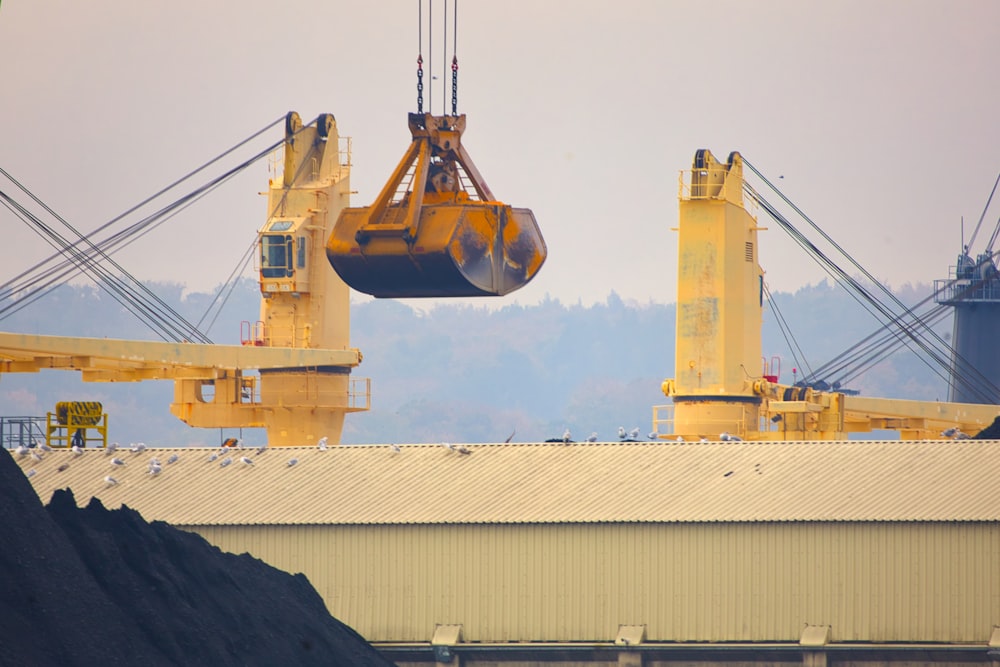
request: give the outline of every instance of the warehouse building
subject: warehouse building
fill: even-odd
[[[737,665],[853,665],[1000,664],[1000,442],[969,440],[777,443],[623,443],[467,445],[467,453],[442,445],[358,446],[233,451],[210,461],[210,451],[188,449],[119,454],[127,464],[113,471],[103,451],[54,452],[41,462],[19,459],[43,501],[57,488],[71,487],[82,506],[95,496],[111,509],[126,504],[144,516],[199,533],[226,551],[248,552],[283,570],[306,573],[334,616],[350,625],[400,665]],[[156,476],[147,471],[150,456],[165,461],[172,452],[180,457]],[[109,486],[103,479],[111,471],[119,483]]]

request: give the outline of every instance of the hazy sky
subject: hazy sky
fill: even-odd
[[[533,210],[549,247],[549,260],[532,284],[503,301],[535,302],[547,294],[567,302],[602,302],[612,289],[628,300],[673,302],[676,266],[677,176],[700,147],[723,159],[734,149],[780,185],[787,195],[875,275],[892,286],[944,277],[960,246],[960,219],[969,234],[1000,169],[1000,3],[991,1],[803,2],[561,2],[472,0],[458,5],[459,111],[469,115],[464,144],[499,200]],[[323,111],[335,114],[341,133],[353,137],[353,205],[369,205],[409,144],[405,113],[415,110],[416,1],[258,0],[224,1],[4,0],[0,9],[0,165],[82,230],[93,229],[292,109],[308,121]],[[268,171],[262,163],[116,257],[139,278],[180,282],[201,291],[225,281],[264,220]],[[761,258],[772,290],[790,290],[823,278],[819,269],[773,227],[762,239]],[[49,253],[45,244],[6,210],[0,210],[5,239],[0,251],[6,277]],[[435,2],[435,65],[441,65],[441,3]],[[441,87],[432,98],[434,112],[441,112]],[[280,125],[268,137],[280,140]]]

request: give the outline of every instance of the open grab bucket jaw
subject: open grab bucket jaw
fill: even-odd
[[[413,138],[411,145],[374,203],[368,207],[343,209],[326,246],[327,258],[342,280],[357,291],[384,298],[502,296],[522,287],[534,277],[544,262],[548,252],[532,212],[497,202],[460,142],[465,128],[465,115],[445,116],[410,113],[409,126]]]

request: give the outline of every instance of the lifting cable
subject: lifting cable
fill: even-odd
[[[807,216],[791,202],[751,164],[744,159],[744,163],[786,203],[807,222],[873,284],[878,286],[902,312],[898,314],[890,307],[876,297],[856,279],[850,276],[802,234],[774,207],[747,185],[747,191],[784,230],[819,263],[837,283],[845,287],[854,299],[880,321],[896,341],[909,347],[911,342],[923,351],[926,356],[917,355],[932,371],[953,388],[951,361],[942,356],[947,353],[954,361],[956,368],[961,375],[974,378],[978,385],[977,391],[984,393],[984,388],[993,388],[992,383],[960,355],[909,308],[862,267]],[[929,360],[936,364],[936,369]]]
[[[992,189],[980,218],[966,247],[971,247],[973,246],[983,221],[989,208],[990,204],[1000,182],[1000,173],[997,178]],[[997,230],[1000,230],[1000,221],[998,221],[998,226],[994,231],[990,242],[987,246],[987,250],[991,251],[997,236]]]
[[[775,319],[781,333],[792,355],[796,366],[808,370],[810,375],[812,375],[812,371],[810,367],[803,351],[791,331],[791,329],[778,307],[777,303],[773,297],[766,282],[765,281],[762,285],[768,303],[775,315]]]
[[[451,75],[451,115],[457,115],[458,66],[457,51],[457,12],[458,0],[452,0],[453,5],[452,14],[452,57],[450,65]],[[423,114],[424,89],[423,48],[423,1],[418,0],[418,44],[417,71],[417,113]],[[433,23],[434,17],[433,0],[428,0],[428,70],[431,74],[427,84],[428,96],[428,113],[433,113],[433,80],[437,78],[434,74],[433,61]],[[442,79],[448,66],[448,0],[443,0]],[[442,81],[442,114],[446,114],[447,104],[447,89]]]
[[[4,192],[0,191],[0,198],[6,208],[31,226],[46,242],[69,255],[69,260],[76,268],[89,276],[121,305],[145,322],[165,341],[179,334],[185,325],[192,326],[180,319],[181,324],[159,316],[138,300],[131,287],[78,250],[71,247],[70,242]],[[28,304],[19,299],[13,312]],[[21,185],[5,172],[4,173],[15,185]],[[26,192],[34,199],[30,192]]]
[[[253,163],[273,152],[282,142],[276,142],[250,159],[126,229],[96,244],[91,240],[95,235],[262,134],[282,121],[282,117],[84,237],[74,230],[79,238],[74,244],[62,239],[24,209],[19,217],[33,225],[37,232],[49,237],[49,243],[59,251],[0,287],[0,299],[7,299],[28,290],[27,295],[17,299],[14,303],[0,309],[0,319],[28,305],[78,273],[96,265],[95,256],[109,262],[108,253],[126,246],[147,233]],[[129,309],[162,337],[166,334],[166,339],[211,342],[194,326],[187,322],[137,280],[112,262],[121,271],[150,298],[144,302],[131,286],[101,269],[94,281],[103,288],[114,291],[136,305]],[[31,197],[65,225],[72,229],[68,224],[29,193]],[[144,319],[134,308],[147,314]],[[53,263],[60,257],[64,257],[58,265]],[[90,248],[86,251],[80,249],[81,244]],[[174,322],[164,326],[164,320]],[[246,260],[241,260],[241,265],[246,266]]]

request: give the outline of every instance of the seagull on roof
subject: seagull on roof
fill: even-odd
[[[267,450],[267,445],[265,444],[256,449],[255,454],[255,455],[259,455],[263,453]]]
[[[36,461],[42,461],[42,456],[34,449],[30,449],[29,454],[32,459]]]
[[[149,476],[154,476],[159,475],[162,471],[162,467],[158,464],[151,464],[148,469]]]
[[[685,442],[685,439],[681,436],[677,436],[675,440],[677,442]],[[650,439],[656,439],[656,434],[654,433],[652,438]]]
[[[970,439],[973,437],[972,436],[961,431],[959,431],[955,434],[954,439],[957,440],[965,440]]]
[[[218,452],[214,452],[209,456],[208,460],[209,462],[213,462],[217,460],[219,455],[219,453]]]
[[[390,446],[393,453],[399,453],[402,451],[401,450],[400,446],[394,443],[390,445]]]
[[[153,457],[148,460],[148,465],[153,466],[153,465],[160,466],[162,465],[160,461],[157,457]]]
[[[69,468],[69,463],[64,463],[57,468],[57,472],[62,472]]]
[[[242,456],[241,458],[240,456],[240,462],[246,465],[252,466],[254,464],[253,460],[246,456]]]
[[[167,465],[172,464],[176,462],[179,458],[179,454],[172,454],[167,460]]]
[[[230,457],[226,457],[219,462],[219,467],[222,468],[226,467],[232,463],[232,458]]]
[[[120,482],[113,477],[109,475],[104,477],[104,479],[105,483],[109,486],[113,486],[118,484]]]
[[[598,436],[597,432],[592,432],[588,438],[587,437],[587,442],[592,443],[596,442],[598,438]]]
[[[291,458],[287,463],[287,467],[292,467],[298,464],[299,460],[296,458]]]
[[[27,477],[30,478],[36,475],[37,473],[35,469],[30,469],[26,474]]]
[[[618,437],[622,440],[626,439],[627,435],[627,433],[624,427],[625,426],[619,426],[618,429]]]
[[[28,447],[23,444],[19,444],[14,451],[19,457],[23,457],[27,455],[30,451]]]
[[[634,440],[638,440],[641,431],[639,427],[634,427],[629,433],[629,439]]]
[[[441,442],[442,446],[448,450],[453,452],[456,451],[454,446],[450,443],[446,442]]]
[[[74,456],[81,456],[83,453],[83,449],[78,445],[74,445],[70,448]]]
[[[126,462],[119,458],[115,457],[110,462],[112,466],[118,466],[118,467],[127,465],[126,464]]]
[[[47,452],[51,452],[54,450],[45,442],[37,442],[37,445],[40,450]]]
[[[106,446],[105,455],[108,455],[117,450],[119,446],[118,442],[113,442]]]
[[[562,441],[564,444],[568,444],[571,440],[571,434],[570,430],[566,427],[562,436]]]
[[[956,427],[952,427],[940,432],[943,437],[951,438],[955,436],[960,430]]]
[[[147,448],[145,444],[141,442],[137,443],[133,443],[130,448],[133,453],[140,453],[146,450]]]
[[[318,449],[325,452],[328,448],[328,440],[327,436],[322,436],[319,440],[317,444]]]
[[[464,455],[468,455],[472,453],[470,449],[469,449],[464,445],[458,445],[455,449],[458,453]]]

